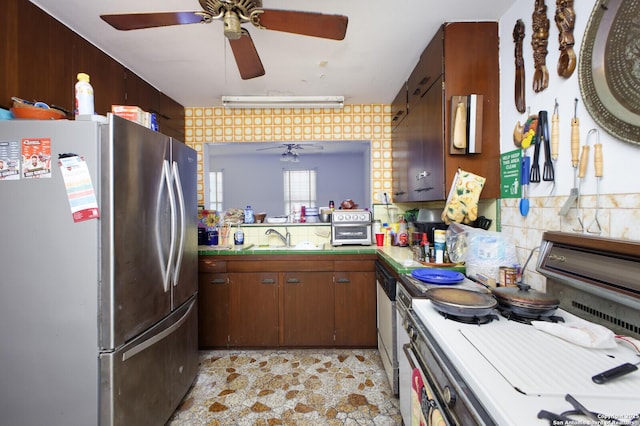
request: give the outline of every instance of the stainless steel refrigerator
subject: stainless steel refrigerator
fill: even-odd
[[[164,425],[190,387],[197,373],[197,237],[196,152],[182,143],[111,114],[84,121],[0,121],[0,359],[0,423],[10,425]]]

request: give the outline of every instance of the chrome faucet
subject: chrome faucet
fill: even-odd
[[[282,241],[285,245],[286,247],[290,247],[291,245],[291,236],[287,228],[285,226],[285,229],[286,233],[284,237],[280,232],[272,228],[270,228],[265,231],[265,235],[276,234]]]

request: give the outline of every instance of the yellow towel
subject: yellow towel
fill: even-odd
[[[442,220],[447,224],[454,222],[467,224],[476,220],[478,216],[478,201],[486,180],[486,178],[459,169],[455,177],[444,209],[441,216]]]

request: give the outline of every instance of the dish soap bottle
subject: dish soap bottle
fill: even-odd
[[[237,245],[243,245],[244,243],[244,233],[240,227],[240,223],[238,223],[236,232],[234,234],[234,244]]]
[[[249,205],[245,208],[244,213],[244,223],[249,224],[255,223],[254,222],[254,212],[250,205]]]

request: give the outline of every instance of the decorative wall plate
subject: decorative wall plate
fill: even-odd
[[[582,97],[588,111],[596,122],[612,135],[627,142],[640,144],[640,0],[597,0],[588,23],[582,44],[579,62],[579,80]]]

